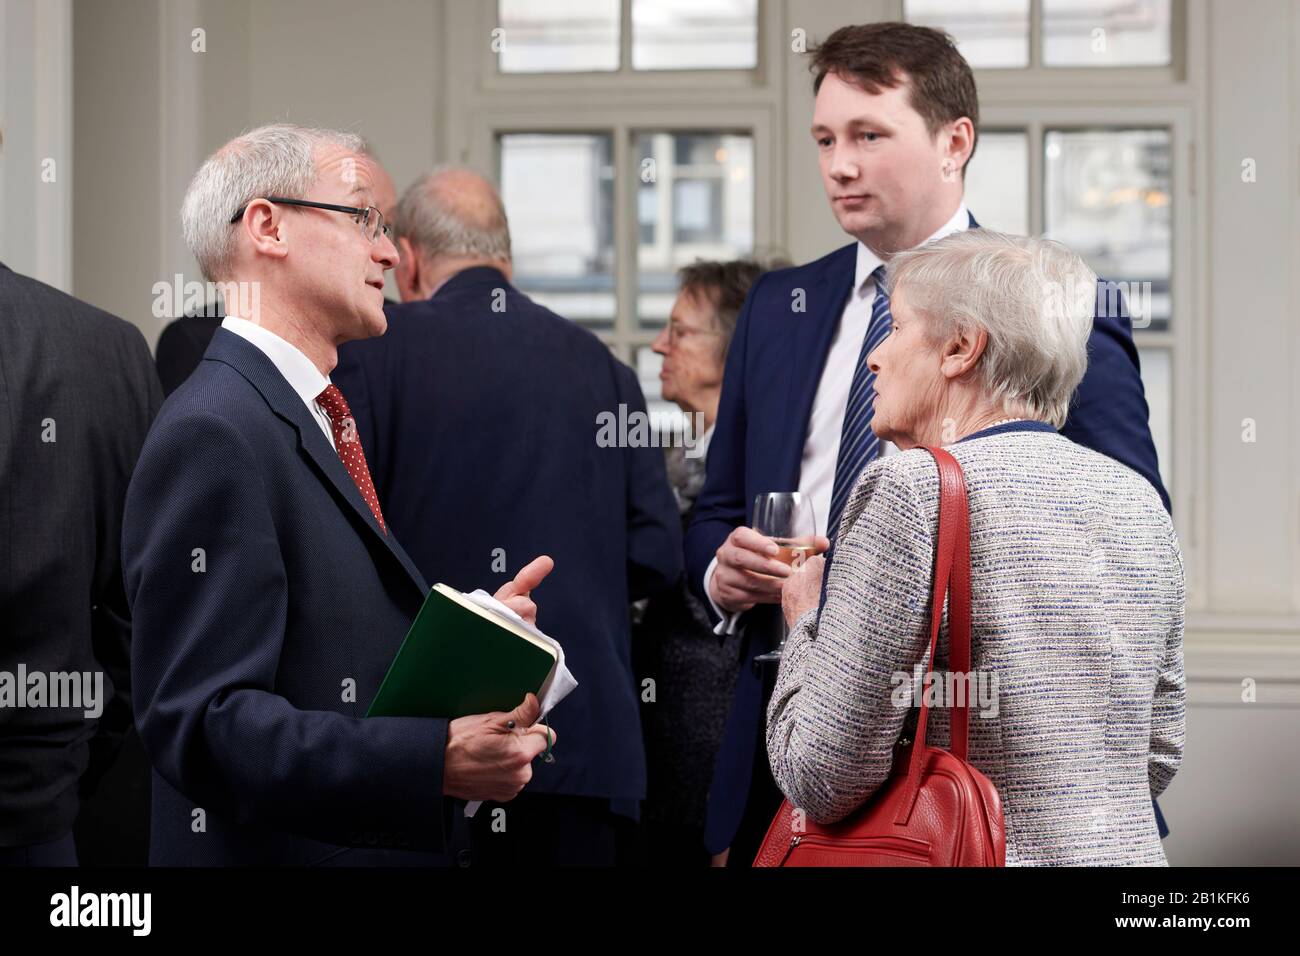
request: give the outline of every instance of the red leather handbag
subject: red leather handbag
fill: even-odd
[[[753,865],[757,867],[964,866],[1005,866],[1005,835],[1001,797],[989,779],[967,761],[969,701],[951,702],[951,750],[927,746],[928,705],[923,694],[915,742],[896,747],[891,775],[863,806],[838,823],[822,826],[808,820],[786,800],[774,818]],[[950,667],[955,672],[970,672],[970,551],[969,516],[964,478],[958,462],[942,448],[926,447],[938,465],[940,484],[939,525],[934,567],[929,663],[932,671],[945,598],[948,594]]]

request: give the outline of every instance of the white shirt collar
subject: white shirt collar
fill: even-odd
[[[708,427],[695,442],[695,446],[697,457],[703,458],[707,456],[708,449],[712,439],[716,425],[716,421],[715,424]]]
[[[242,318],[227,317],[222,320],[222,327],[245,339],[267,355],[286,380],[307,406],[311,409],[322,391],[330,384],[329,378],[323,375],[309,358],[300,350],[286,340],[261,326]]]
[[[860,294],[865,283],[879,266],[883,264],[882,260],[863,243],[859,241],[857,245],[857,253],[854,289]],[[954,232],[969,228],[969,214],[963,199],[952,217],[935,232],[926,239],[921,245],[927,244]]]

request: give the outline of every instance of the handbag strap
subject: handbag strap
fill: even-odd
[[[948,598],[949,642],[949,670],[955,674],[969,675],[971,610],[969,513],[965,481],[960,465],[952,455],[941,448],[924,446],[935,459],[938,470],[940,491],[930,619],[930,646],[927,678],[934,673],[938,636],[942,619],[945,594]],[[908,772],[908,787],[895,822],[901,825],[907,822],[918,794],[927,751],[926,745],[929,709],[924,692]],[[950,701],[951,753],[963,762],[967,759],[969,706],[969,682],[964,693]]]

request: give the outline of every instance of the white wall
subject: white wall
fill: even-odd
[[[4,141],[0,151],[0,260],[11,268],[67,291],[71,289],[72,194],[72,0],[3,0],[0,4],[0,128]]]
[[[202,280],[181,238],[178,210],[189,180],[204,157],[246,128],[279,120],[349,129],[367,137],[400,187],[436,162],[440,4],[412,0],[256,0],[74,0],[75,128],[77,134],[74,281],[76,294],[137,324],[152,344],[169,319],[153,317],[154,283],[182,274],[185,282]]]
[[[152,342],[156,333],[150,323],[151,288],[160,277],[164,238],[159,229],[165,212],[160,187],[162,127],[160,110],[163,86],[159,66],[160,0],[116,0],[110,4],[78,0],[73,7],[74,70],[73,243],[73,294],[139,325]]]
[[[439,3],[417,0],[257,0],[249,6],[248,126],[280,120],[347,129],[366,137],[400,188],[436,162],[437,103],[443,94],[437,73],[442,40]],[[226,130],[221,134],[228,138],[237,130]]]

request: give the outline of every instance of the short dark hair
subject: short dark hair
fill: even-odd
[[[751,287],[761,274],[772,269],[789,267],[790,263],[778,257],[765,261],[753,257],[727,261],[698,260],[681,268],[678,273],[680,291],[689,293],[713,307],[715,326],[720,333],[720,351],[725,356],[735,329],[739,314]]]
[[[815,74],[813,89],[818,92],[826,76],[833,72],[873,95],[885,88],[894,88],[905,80],[910,83],[910,105],[923,119],[930,134],[935,136],[943,126],[964,116],[970,119],[975,129],[968,165],[977,144],[979,121],[978,95],[972,71],[950,35],[941,30],[900,22],[880,22],[838,28],[820,45],[809,51],[812,57],[810,68]]]

